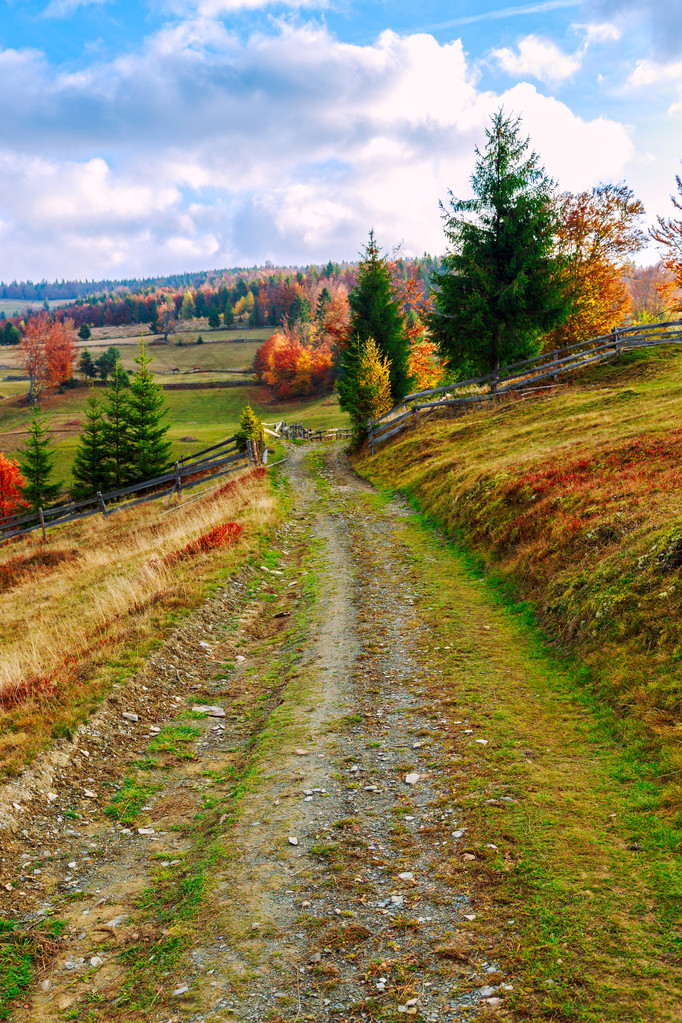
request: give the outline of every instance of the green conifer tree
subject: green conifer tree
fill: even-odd
[[[122,487],[131,480],[131,446],[128,413],[128,393],[129,381],[127,373],[117,360],[104,400],[103,407],[104,420],[103,443],[106,454],[107,464],[108,486],[114,489]]]
[[[450,250],[443,259],[441,272],[434,274],[433,312],[427,319],[430,331],[449,367],[461,376],[494,372],[503,365],[538,354],[542,335],[562,321],[571,310],[558,257],[554,254],[556,229],[558,225],[553,182],[547,177],[536,153],[528,152],[529,140],[520,135],[520,120],[506,117],[501,109],[493,116],[484,153],[476,149],[478,159],[472,181],[475,198],[463,200],[450,196],[450,213],[441,204]]]
[[[147,355],[144,338],[140,339],[139,354],[135,361],[139,368],[131,382],[126,409],[130,447],[129,454],[130,482],[140,482],[163,474],[168,467],[171,448],[170,442],[165,439],[170,424],[161,422],[168,412],[162,391],[149,368],[152,358]]]
[[[54,502],[61,493],[62,482],[50,482],[54,469],[54,460],[55,454],[52,440],[48,433],[47,418],[42,418],[39,406],[34,406],[31,412],[31,418],[28,428],[28,436],[19,458],[21,471],[26,481],[23,496],[30,504],[31,510],[35,511]]]
[[[395,404],[409,391],[411,382],[408,371],[409,344],[403,320],[393,286],[390,267],[386,258],[381,255],[372,230],[363,257],[359,265],[357,283],[349,297],[351,313],[348,333],[349,339],[360,341],[358,345],[351,343],[341,352],[338,386],[342,409],[351,407],[357,385],[358,360],[367,341],[371,336],[375,340],[379,353],[388,359],[392,397]]]
[[[106,424],[103,412],[95,396],[93,387],[88,401],[84,427],[80,435],[72,470],[73,484],[69,492],[73,500],[83,500],[95,495],[99,491],[107,490],[110,482],[109,469],[109,459],[106,444]]]

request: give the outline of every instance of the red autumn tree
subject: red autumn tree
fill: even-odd
[[[22,475],[17,461],[8,459],[4,454],[0,452],[0,519],[6,518],[24,509],[29,507],[28,502],[21,495],[26,482]]]
[[[36,316],[29,319],[22,337],[20,347],[22,367],[29,377],[29,403],[36,401],[45,386],[56,386],[71,378],[76,352],[76,348],[73,342],[73,320],[66,319],[63,323],[51,321],[47,316]]]
[[[430,341],[422,317],[432,310],[432,296],[419,275],[417,267],[412,266],[405,281],[394,278],[401,311],[403,315],[409,344],[408,365],[409,376],[414,379],[414,390],[419,391],[438,386],[442,378],[444,369],[438,357],[436,345]]]

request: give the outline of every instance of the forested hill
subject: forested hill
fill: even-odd
[[[267,275],[276,274],[293,277],[302,273],[330,277],[353,271],[357,264],[345,261],[337,262],[330,260],[325,264],[304,266],[275,266],[268,262],[261,266],[224,268],[142,278],[92,280],[28,281],[0,282],[0,299],[33,301],[75,299],[124,291],[135,294],[155,289],[193,289],[209,287],[213,290],[225,285],[231,286],[235,280],[242,279],[248,281]],[[425,254],[419,262],[423,262],[427,272],[437,264],[436,260]]]

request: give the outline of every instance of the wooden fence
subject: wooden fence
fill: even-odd
[[[417,422],[421,412],[442,408],[465,408],[526,392],[536,392],[553,387],[563,376],[591,365],[609,360],[627,350],[682,342],[682,321],[616,329],[609,334],[542,354],[507,366],[495,373],[407,395],[400,403],[367,424],[368,441],[372,455],[377,446]]]
[[[158,477],[104,493],[99,492],[87,500],[67,503],[23,515],[11,516],[0,521],[0,541],[41,529],[45,540],[47,528],[98,514],[108,515],[146,502],[167,498],[169,503],[174,494],[180,494],[205,482],[231,474],[243,468],[245,464],[260,465],[262,461],[263,441],[247,442],[247,451],[238,451],[233,435],[219,443],[182,457],[174,463],[173,469]],[[125,500],[135,494],[132,500]]]
[[[273,428],[267,431],[281,439],[288,440],[300,439],[312,441],[321,440],[335,440],[351,436],[351,430],[347,428],[309,429],[304,426],[302,422],[289,424],[283,421],[274,424],[270,424]]]

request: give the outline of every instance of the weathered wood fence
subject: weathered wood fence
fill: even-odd
[[[593,364],[609,360],[627,350],[682,342],[682,320],[634,327],[618,328],[609,334],[552,351],[506,366],[496,373],[414,393],[406,396],[400,403],[367,424],[368,441],[372,455],[377,446],[417,422],[421,412],[442,408],[465,408],[515,395],[549,389],[564,376]]]
[[[233,436],[216,444],[182,457],[174,463],[173,469],[158,477],[104,493],[99,492],[87,500],[66,503],[27,514],[8,517],[0,521],[0,541],[41,529],[45,540],[47,528],[98,514],[108,515],[147,502],[165,498],[170,499],[207,481],[217,479],[235,472],[249,464],[253,466],[261,465],[264,451],[263,441],[247,442],[247,451],[239,451]]]
[[[271,425],[272,429],[268,431],[278,437],[285,440],[292,440],[299,439],[312,441],[321,440],[335,440],[351,436],[351,430],[347,428],[309,429],[304,426],[302,422],[288,424],[284,420]]]

